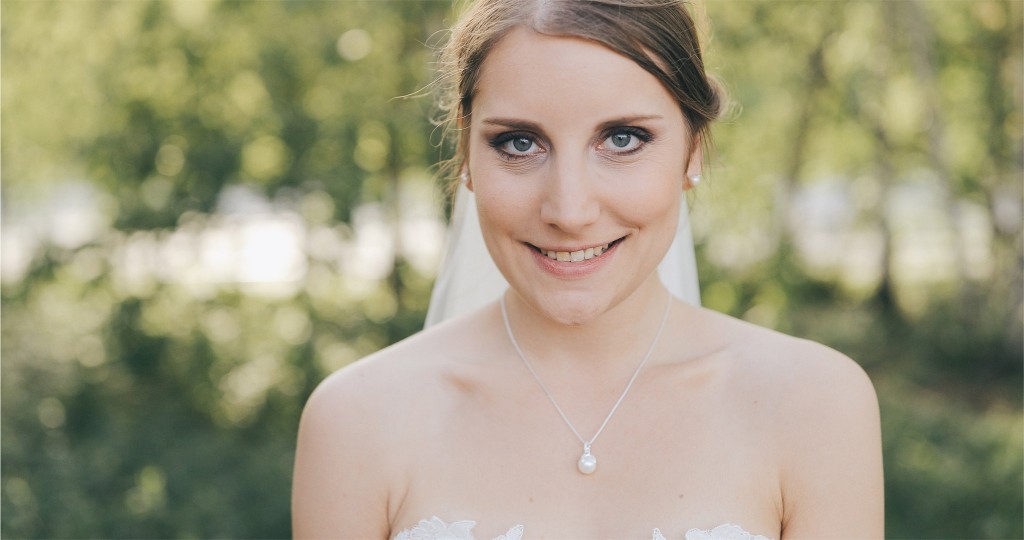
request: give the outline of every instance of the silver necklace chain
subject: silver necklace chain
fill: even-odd
[[[657,332],[643,358],[633,373],[628,383],[595,434],[588,441],[583,438],[564,412],[525,356],[518,343],[511,329],[505,302],[505,295],[501,295],[500,302],[501,312],[508,337],[519,357],[563,420],[573,433],[583,445],[583,453],[578,463],[579,471],[585,474],[591,474],[596,468],[596,460],[591,453],[591,446],[602,432],[623,401],[633,385],[642,369],[651,356],[666,324],[671,306],[671,293],[669,293],[662,319]]]

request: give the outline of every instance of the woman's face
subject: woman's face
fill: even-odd
[[[679,106],[656,78],[627,58],[599,44],[582,39],[548,36],[519,27],[501,39],[488,55],[482,67],[471,115],[468,172],[476,199],[483,236],[493,259],[514,290],[536,310],[563,324],[584,324],[633,295],[659,295],[656,268],[675,235],[687,167],[699,174],[699,152],[692,152],[687,126]]]

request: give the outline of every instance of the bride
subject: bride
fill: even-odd
[[[858,365],[835,351],[700,308],[684,280],[693,278],[693,267],[666,260],[666,253],[690,255],[683,192],[699,182],[708,127],[721,108],[718,90],[705,73],[692,20],[680,3],[661,0],[484,0],[473,5],[455,28],[445,53],[446,79],[452,90],[450,117],[458,140],[454,170],[462,185],[457,209],[477,208],[456,217],[457,235],[435,293],[432,316],[450,314],[480,300],[479,289],[488,289],[487,255],[472,248],[472,235],[479,235],[507,284],[479,308],[445,321],[329,376],[310,397],[299,428],[293,495],[293,523],[295,538],[668,538],[877,538],[884,532],[878,405],[870,382]]]

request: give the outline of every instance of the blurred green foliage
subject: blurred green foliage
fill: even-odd
[[[3,245],[2,316],[2,526],[4,537],[288,537],[290,472],[298,416],[306,396],[327,373],[420,329],[433,275],[415,257],[416,240],[402,231],[420,198],[439,208],[445,199],[429,183],[433,165],[446,154],[430,118],[434,51],[452,17],[448,2],[4,1],[0,6]],[[712,178],[692,202],[705,305],[767,326],[825,342],[858,359],[873,377],[882,402],[889,536],[900,538],[1024,538],[1024,422],[1022,414],[1022,78],[1022,5],[1016,1],[794,2],[712,2],[706,5],[709,64],[727,84],[738,106],[718,127]],[[300,232],[302,260],[296,277],[284,285],[181,276],[180,254],[237,232],[225,193],[240,187]],[[383,272],[367,272],[353,248],[363,237],[387,247]],[[820,220],[800,206],[814,192],[842,201]],[[390,226],[380,237],[365,232],[365,209]]]

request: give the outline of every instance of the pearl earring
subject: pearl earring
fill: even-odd
[[[698,186],[701,182],[703,177],[699,174],[695,175],[693,175],[689,177],[689,181],[691,189],[693,187],[694,187]]]
[[[469,176],[468,172],[464,171],[460,175],[459,179],[461,184],[464,185],[468,185],[469,180]]]

